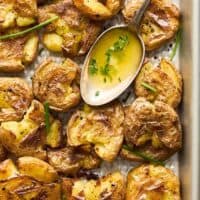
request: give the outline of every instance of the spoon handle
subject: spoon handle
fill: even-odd
[[[139,29],[140,23],[144,14],[148,7],[151,1],[152,0],[144,0],[144,2],[140,9],[137,11],[129,25],[130,26],[136,30],[134,31],[138,31]]]

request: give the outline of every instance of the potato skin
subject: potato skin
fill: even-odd
[[[180,24],[179,20],[180,16],[180,12],[178,8],[173,4],[171,0],[169,1],[152,0],[148,9],[144,15],[143,19],[140,26],[140,33],[144,41],[146,48],[147,51],[151,51],[159,48],[165,43],[169,40],[173,38],[178,29]],[[127,22],[130,22],[134,15],[139,9],[142,5],[144,1],[140,0],[135,0],[137,1],[128,1],[130,2],[125,5],[125,7],[122,12]]]
[[[11,78],[1,77],[0,80],[0,97],[1,95],[0,104],[1,109],[0,114],[0,122],[16,120],[17,121],[22,119],[24,114],[27,110],[31,103],[33,97],[31,89],[25,80],[24,80],[20,78]]]
[[[0,50],[1,48],[0,55],[0,72],[5,72],[9,73],[20,72],[24,70],[26,65],[32,63],[34,60],[37,54],[39,41],[38,35],[36,33],[32,33],[22,37],[13,39],[0,41]]]
[[[180,121],[178,116],[176,112],[168,105],[160,101],[156,101],[152,104],[143,98],[137,98],[132,104],[126,108],[125,113],[125,118],[124,122],[125,130],[125,142],[129,145],[134,149],[138,150],[156,159],[160,160],[164,160],[168,158],[180,149],[182,144],[181,129]],[[125,149],[121,153],[122,156],[128,159],[137,161],[141,161],[141,158],[138,158],[130,153],[130,155]]]
[[[86,200],[90,199],[95,200],[103,199],[116,200],[123,200],[124,198],[126,185],[125,184],[125,179],[123,175],[119,172],[113,172],[97,180],[93,180],[75,179],[64,178],[62,182],[62,189],[65,197],[70,200],[82,199],[86,199]]]
[[[90,107],[84,110],[78,110],[73,114],[68,123],[66,129],[68,139],[67,141],[70,146],[78,146],[86,144],[94,144],[94,149],[98,156],[104,160],[109,161],[113,161],[117,156],[122,144],[123,140],[123,126],[124,114],[121,104],[116,102],[114,102],[109,105],[103,106],[98,108]]]
[[[134,89],[136,96],[141,97],[145,97],[147,100],[152,101],[159,100],[164,102],[175,108],[178,106],[181,100],[182,94],[182,79],[181,75],[175,68],[172,63],[167,60],[163,59],[162,59],[158,67],[154,67],[150,62],[145,63],[139,74],[136,79],[134,87]],[[152,92],[142,86],[142,82],[144,82],[148,84],[156,89],[156,92]]]
[[[56,111],[66,112],[66,111],[75,106],[79,103],[80,99],[79,79],[79,75],[80,73],[78,65],[70,59],[66,59],[66,60],[63,64],[59,64],[52,61],[53,60],[48,60],[41,64],[37,69],[33,77],[33,90],[34,96],[42,102],[48,102],[50,106],[50,108]]]
[[[82,169],[90,169],[97,168],[100,164],[100,160],[90,147],[87,151],[84,147],[75,148],[71,147],[65,147],[65,148],[53,150],[49,150],[48,153],[48,161],[51,166],[52,166],[59,172],[66,175],[76,175],[79,170]]]
[[[162,166],[146,165],[142,165],[132,170],[128,173],[127,181],[126,200],[139,200],[144,196],[149,200],[161,199],[180,200],[180,184],[178,179],[174,173],[170,170]]]
[[[96,39],[101,29],[101,25],[89,19],[84,15],[76,8],[71,0],[63,0],[55,2],[49,5],[44,6],[39,9],[39,21],[42,22],[53,16],[59,16],[59,19],[53,22],[49,25],[45,27],[45,30],[43,36],[43,43],[49,50],[57,52],[61,52],[61,50],[68,56],[78,56],[83,55],[88,52],[89,49],[92,45]],[[51,34],[50,40],[47,40],[48,38],[44,36],[47,35]],[[55,39],[57,42],[53,45],[51,45]],[[55,50],[53,46],[56,46]],[[54,39],[53,38],[54,35]]]

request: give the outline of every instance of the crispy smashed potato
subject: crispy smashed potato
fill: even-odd
[[[22,27],[29,26],[35,23],[36,23],[37,19],[38,12],[37,9],[37,4],[36,0],[0,0],[0,33],[10,28]]]
[[[59,19],[53,22],[45,28],[43,36],[43,42],[46,47],[50,50],[55,52],[59,52],[63,51],[66,54],[72,56],[77,56],[85,54],[89,49],[96,39],[100,31],[100,25],[92,21],[83,15],[73,4],[72,0],[62,0],[53,4],[47,5],[39,9],[39,17],[40,23],[55,15],[59,16]]]
[[[123,126],[122,126],[124,119],[124,113],[122,107],[119,103],[113,103],[109,105],[97,108],[89,107],[85,105],[85,107],[83,110],[79,110],[74,113],[68,123],[67,128],[68,144],[71,146],[78,146],[86,144],[94,144],[94,149],[98,156],[104,160],[109,161],[113,161],[117,156],[122,144],[123,140]]]
[[[107,0],[103,2],[99,0],[92,0],[88,1],[82,0],[73,0],[74,3],[77,8],[85,14],[91,18],[97,20],[104,20],[112,17],[118,13],[121,7],[122,1],[123,0]]]
[[[143,98],[137,98],[132,104],[126,108],[125,113],[125,118],[124,122],[125,130],[125,139],[127,144],[134,149],[139,151],[155,159],[164,160],[168,158],[180,149],[182,144],[181,137],[181,127],[179,118],[177,114],[172,107],[165,103],[160,101],[156,101],[152,104]],[[127,152],[124,148],[121,153],[122,156],[128,159],[136,161],[141,161],[141,158],[133,155],[131,152]]]
[[[49,104],[51,109],[58,111],[62,111],[64,112],[75,106],[79,103],[80,99],[79,78],[79,74],[80,74],[78,65],[76,63],[69,59],[67,59],[61,64],[56,63],[49,59],[43,63],[37,68],[33,77],[33,92],[36,98],[40,100],[42,102],[46,102],[46,100]]]
[[[181,100],[182,92],[182,78],[180,74],[175,68],[172,63],[162,58],[161,62],[158,67],[154,67],[152,63],[148,62],[144,65],[136,79],[135,84],[135,92],[136,96],[143,97],[150,101],[160,100],[170,105],[175,108],[177,107]],[[141,85],[143,84],[142,83],[146,83],[152,87],[156,89],[155,93]]]
[[[25,80],[24,80],[20,78],[13,78],[1,77],[0,80],[0,122],[16,120],[20,120],[22,119],[24,114],[27,110],[31,103],[32,99],[32,94],[31,89]]]
[[[25,69],[25,65],[29,64],[34,61],[35,58],[37,54],[39,39],[37,34],[36,33],[32,33],[22,37],[13,39],[0,41],[0,50],[1,48],[0,55],[0,72],[19,72],[24,70]]]
[[[114,172],[112,173],[107,175],[97,180],[89,180],[79,179],[81,180],[75,179],[66,179],[68,178],[63,179],[63,181],[62,186],[64,195],[63,196],[70,200],[80,199],[89,200],[109,199],[110,200],[122,200],[124,199],[125,189],[125,179],[123,175],[119,172]]]
[[[128,173],[127,185],[126,196],[125,200],[139,200],[143,199],[154,200],[180,200],[180,185],[179,181],[177,177],[171,170],[166,168],[162,166],[146,165],[142,165],[132,170]]]
[[[50,183],[55,181],[58,179],[58,175],[56,171],[52,166],[40,159],[32,157],[20,157],[17,161],[18,171],[19,169],[20,174],[25,176],[29,176],[35,179],[36,180],[46,183]]]
[[[38,181],[37,181],[30,177],[26,176],[19,176],[21,177],[16,177],[8,180],[6,181],[0,182],[0,199],[3,200],[23,200],[21,199],[31,200],[35,199],[40,200],[38,199],[47,200],[60,200],[61,198],[61,189],[60,184],[56,183],[54,183],[44,184]]]
[[[97,168],[100,164],[100,160],[97,156],[91,149],[92,148],[86,149],[83,147],[76,148],[70,147],[65,147],[65,148],[53,150],[48,151],[48,161],[50,164],[52,166],[59,172],[66,175],[75,175],[81,169],[90,169]]]
[[[149,51],[154,50],[162,46],[162,44],[169,40],[174,36],[177,31],[179,27],[179,22],[180,12],[178,8],[170,1],[172,0],[152,0],[148,9],[144,15],[143,19],[140,26],[140,32],[145,44],[147,50]],[[144,0],[136,0],[134,1],[129,1],[125,6],[125,7],[122,12],[127,22],[131,21],[134,15],[140,8],[143,4]]]

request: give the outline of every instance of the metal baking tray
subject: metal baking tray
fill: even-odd
[[[179,161],[179,169],[181,182],[182,200],[200,200],[199,184],[200,186],[200,175],[199,171],[200,161],[199,150],[200,152],[199,144],[200,146],[199,127],[200,106],[199,99],[199,78],[200,72],[199,68],[200,60],[200,53],[199,32],[200,22],[199,18],[200,4],[199,0],[181,0],[180,4],[182,15],[182,24],[183,32],[179,58],[180,58],[180,69],[182,73],[184,82],[184,87],[183,102],[180,111],[182,120],[183,130],[183,147],[180,153]]]

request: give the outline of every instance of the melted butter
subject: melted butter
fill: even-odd
[[[113,87],[121,82],[130,76],[133,76],[138,68],[141,60],[142,54],[142,47],[137,35],[132,32],[126,28],[117,28],[105,33],[103,37],[99,40],[93,49],[90,56],[89,63],[92,58],[96,60],[98,72],[95,74],[91,74],[88,70],[90,84],[95,85],[96,89],[108,89]],[[110,77],[103,75],[100,71],[100,67],[105,66],[106,60],[106,51],[113,46],[114,43],[118,41],[120,36],[128,36],[128,44],[124,47],[122,51],[117,52],[113,52],[110,61],[110,68],[109,66],[110,71],[109,73]]]

